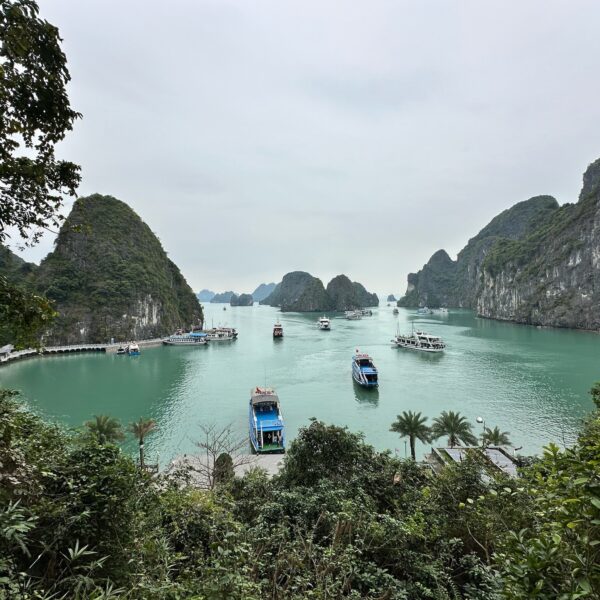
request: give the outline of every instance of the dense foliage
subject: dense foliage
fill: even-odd
[[[595,598],[600,594],[598,559],[600,500],[597,466],[600,456],[600,417],[593,415],[574,449],[561,451],[550,445],[543,458],[518,480],[482,478],[480,466],[471,459],[434,475],[413,460],[399,460],[364,443],[361,435],[316,421],[303,428],[289,449],[282,473],[271,480],[260,469],[232,479],[230,455],[219,456],[217,486],[212,490],[199,490],[186,483],[186,476],[151,478],[113,444],[94,435],[65,432],[22,409],[11,393],[0,393],[0,598],[20,600],[38,598],[207,599],[277,599],[332,598],[488,600],[538,598]]]
[[[156,236],[134,211],[124,203],[110,196],[93,195],[76,201],[58,236],[54,251],[43,260],[35,276],[37,289],[55,302],[59,315],[49,338],[62,343],[85,341],[99,342],[108,340],[112,337],[119,340],[166,335],[181,327],[188,328],[201,322],[202,311],[197,299],[176,266],[168,258]]]
[[[65,56],[60,47],[60,39],[57,27],[38,17],[38,5],[32,0],[1,0],[0,5],[0,242],[7,238],[7,227],[16,227],[22,237],[32,236],[35,241],[42,227],[59,223],[58,211],[62,204],[64,194],[74,196],[80,179],[78,165],[55,158],[54,148],[65,136],[80,115],[71,108],[66,90],[67,83],[70,79]]]

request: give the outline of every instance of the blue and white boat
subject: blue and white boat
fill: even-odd
[[[421,315],[428,314],[433,314],[433,310],[432,310],[426,306],[423,307],[419,308],[418,308],[416,312]]]
[[[177,346],[202,346],[207,344],[208,340],[208,335],[203,332],[188,332],[190,333],[176,334],[172,335],[163,340],[163,344]]]
[[[371,357],[365,353],[361,353],[357,350],[352,362],[352,375],[354,380],[360,385],[364,387],[378,387],[378,372]]]
[[[127,354],[130,356],[138,356],[140,355],[140,351],[139,347],[136,343],[132,343],[128,345],[127,350]]]
[[[278,396],[273,389],[257,387],[251,390],[251,396],[249,404],[249,438],[255,453],[285,453],[285,429]]]

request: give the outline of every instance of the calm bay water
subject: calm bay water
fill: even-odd
[[[380,449],[388,448],[404,456],[406,444],[388,429],[397,414],[404,410],[417,410],[433,419],[443,410],[458,410],[473,421],[478,434],[482,430],[475,417],[482,416],[488,426],[510,431],[515,446],[523,446],[522,453],[536,453],[550,441],[567,444],[573,440],[583,417],[593,406],[587,391],[595,380],[600,379],[600,336],[592,333],[534,328],[478,319],[469,311],[452,311],[447,315],[420,316],[403,308],[397,317],[384,305],[360,321],[347,321],[339,316],[332,320],[332,332],[320,332],[316,327],[317,314],[280,313],[271,307],[228,307],[205,305],[206,320],[238,328],[239,340],[197,348],[160,347],[143,350],[140,357],[94,354],[70,355],[27,360],[0,368],[0,387],[22,390],[25,400],[42,415],[77,427],[95,414],[111,414],[126,423],[143,416],[155,418],[160,428],[148,440],[147,447],[151,460],[159,453],[161,465],[178,454],[193,453],[200,423],[232,424],[241,435],[247,434],[247,405],[251,386],[269,384],[279,393],[289,438],[312,417],[364,432],[367,441]],[[416,327],[441,336],[448,344],[442,355],[430,355],[392,348],[389,342],[397,330],[410,331],[413,321]],[[356,348],[371,354],[380,372],[380,390],[362,390],[351,379],[351,358]],[[286,336],[281,340],[272,339],[272,327],[279,316]]]

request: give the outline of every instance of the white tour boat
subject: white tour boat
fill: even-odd
[[[188,332],[190,333],[176,334],[172,335],[163,340],[163,344],[177,346],[199,346],[206,345],[208,341],[208,337],[206,333],[200,332]]]
[[[228,341],[232,341],[237,339],[238,334],[235,328],[225,327],[215,327],[211,329],[206,331],[208,341],[213,342]]]
[[[329,331],[331,328],[330,320],[327,316],[323,316],[318,320],[317,324],[319,329],[322,330]]]
[[[442,352],[446,346],[440,337],[436,336],[420,331],[414,331],[410,334],[404,335],[399,334],[391,341],[395,347],[399,347],[426,352],[434,352],[432,353]]]
[[[348,320],[358,320],[362,319],[362,311],[360,310],[347,310],[349,311],[345,311],[345,318]]]

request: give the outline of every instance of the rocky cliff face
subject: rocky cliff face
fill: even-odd
[[[456,261],[452,260],[444,250],[437,251],[418,273],[409,273],[406,295],[398,301],[398,306],[415,307],[422,306],[437,307],[441,306],[454,307],[476,308],[482,284],[483,263],[491,249],[498,243],[515,241],[525,238],[538,228],[543,227],[559,209],[557,201],[549,196],[538,196],[517,204],[498,215],[472,239],[458,255]]]
[[[600,159],[589,166],[583,177],[583,186],[578,203],[561,206],[546,223],[527,236],[513,241],[503,240],[491,249],[483,264],[481,289],[476,302],[477,311],[481,316],[530,324],[589,329],[600,329]]]
[[[55,249],[42,262],[34,277],[36,288],[55,302],[59,315],[45,341],[55,343],[105,342],[113,338],[119,341],[163,336],[177,329],[200,324],[203,316],[198,300],[176,266],[168,258],[159,241],[146,224],[124,203],[110,196],[93,195],[76,201],[57,238]]]
[[[253,306],[253,296],[250,294],[241,294],[238,296],[237,294],[233,294],[230,299],[230,306]]]
[[[280,307],[282,311],[303,312],[323,311],[332,310],[332,303],[320,279],[314,277],[308,273],[299,271],[286,274],[270,295],[260,303],[268,305]]]

